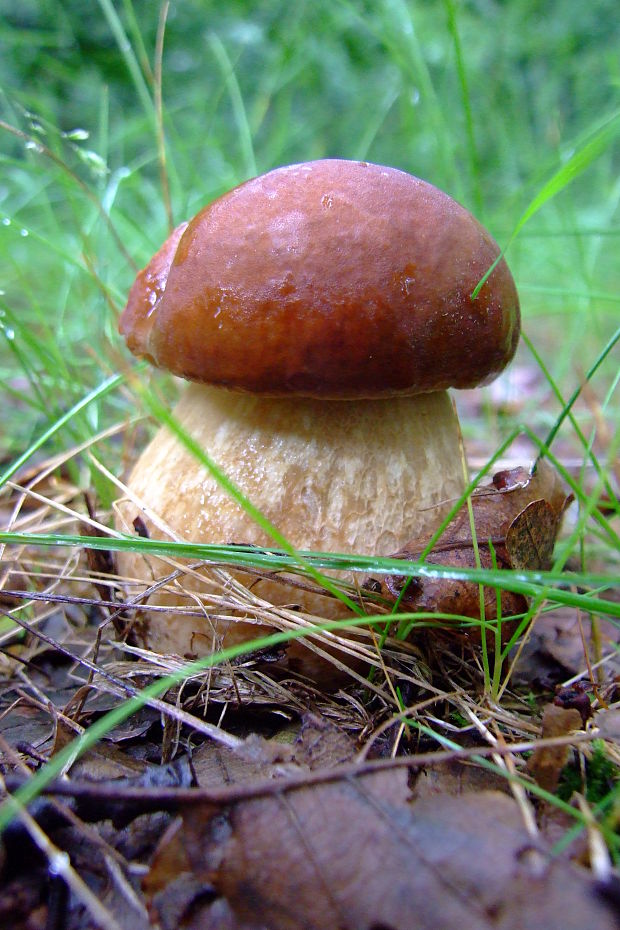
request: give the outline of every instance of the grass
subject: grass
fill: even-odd
[[[615,2],[514,2],[508,5],[404,2],[196,3],[172,5],[101,0],[85,16],[82,4],[0,4],[0,160],[3,168],[0,186],[0,379],[4,396],[0,446],[4,557],[22,557],[31,568],[29,588],[50,590],[52,575],[82,571],[70,554],[86,541],[76,530],[75,514],[84,520],[81,491],[95,492],[98,519],[108,525],[117,484],[157,419],[171,421],[159,398],[174,399],[178,389],[172,378],[143,369],[146,388],[135,389],[134,367],[116,333],[116,321],[137,267],[142,267],[175,224],[236,183],[279,164],[328,156],[364,158],[404,168],[437,184],[472,209],[504,248],[521,294],[525,333],[514,370],[535,370],[533,388],[516,397],[505,380],[507,403],[494,401],[493,388],[480,389],[480,401],[460,400],[466,445],[473,457],[483,451],[476,481],[501,462],[544,455],[558,468],[578,500],[578,515],[558,548],[553,573],[469,570],[472,581],[526,593],[533,602],[522,628],[544,610],[561,605],[618,622],[618,350],[619,292],[618,69],[614,32]],[[134,548],[229,566],[238,561],[261,570],[293,568],[312,577],[337,565],[380,574],[393,568],[388,560],[297,552],[273,530],[278,553],[89,536],[89,548]],[[29,791],[55,776],[70,759],[151,695],[162,694],[188,671],[158,681],[90,729],[84,742],[65,753]],[[498,699],[505,691],[508,648],[494,669],[486,667],[486,694]],[[50,489],[44,489],[38,521],[24,503],[34,500],[28,482],[49,464]],[[30,622],[47,615],[32,603],[19,614]],[[398,564],[400,575],[429,572],[423,564]],[[433,623],[430,617],[402,615],[401,625]],[[261,645],[305,634],[286,628]],[[390,711],[402,714],[402,703],[395,695]]]

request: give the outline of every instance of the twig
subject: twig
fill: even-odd
[[[504,745],[477,747],[455,750],[441,750],[395,758],[371,760],[346,764],[327,769],[261,780],[248,784],[234,785],[218,789],[208,788],[171,788],[121,787],[106,783],[54,781],[42,789],[42,794],[73,797],[79,800],[133,804],[136,814],[159,810],[173,811],[183,807],[202,803],[225,807],[234,803],[306,788],[316,785],[358,777],[399,768],[420,768],[456,760],[468,760],[496,755],[501,756],[530,751],[536,747],[547,747],[589,742],[597,738],[595,730],[566,736],[545,738]],[[12,792],[23,786],[23,779],[7,777],[6,782]]]

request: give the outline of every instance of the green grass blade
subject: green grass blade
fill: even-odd
[[[620,130],[620,113],[616,112],[593,134],[589,141],[576,151],[570,157],[543,186],[530,202],[521,215],[508,240],[506,245],[472,292],[472,300],[477,297],[481,289],[501,260],[523,227],[541,208],[588,168],[611,144]]]
[[[461,100],[465,123],[468,159],[472,181],[475,209],[480,216],[483,212],[483,198],[480,175],[480,160],[478,154],[467,72],[457,21],[457,12],[454,0],[444,0],[450,34],[453,42],[457,72],[461,95]]]
[[[392,574],[411,577],[469,581],[497,589],[503,589],[531,597],[538,596],[542,590],[553,596],[557,603],[578,607],[588,612],[597,611],[620,619],[620,603],[595,598],[595,589],[615,588],[616,581],[605,574],[528,570],[513,571],[456,567],[383,557],[350,554],[287,550],[164,541],[139,537],[120,536],[107,538],[67,535],[0,532],[0,544],[7,544],[80,547],[114,551],[130,551],[152,556],[165,556],[202,560],[208,563],[262,568],[272,571],[309,571],[315,578],[318,569],[372,573],[377,575]],[[568,589],[594,589],[585,595]]]
[[[21,468],[36,451],[44,446],[49,440],[53,436],[83,410],[93,402],[102,398],[118,387],[125,380],[123,375],[115,374],[108,378],[74,405],[61,417],[37,438],[24,453],[17,458],[0,476],[0,489]]]
[[[214,32],[209,35],[209,44],[223,76],[231,102],[239,136],[240,145],[246,179],[256,176],[258,172],[252,139],[252,135],[241,91],[233,65],[221,40]]]
[[[583,384],[580,384],[573,392],[569,399],[543,443],[541,456],[549,449],[556,437],[562,424],[571,411],[574,404],[580,395],[583,389]],[[608,356],[620,340],[620,326],[611,337],[601,351],[592,366],[588,369],[585,379],[585,383],[589,382],[603,362]]]
[[[154,119],[155,114],[153,101],[137,59],[119,16],[110,0],[97,0],[108,23],[131,77],[138,96],[149,119]]]
[[[592,441],[588,441],[584,435],[571,410],[571,405],[565,401],[560,390],[540,354],[525,332],[522,332],[522,338],[543,373],[553,392],[562,407],[560,424],[564,418],[568,417],[572,427],[584,450],[586,457],[589,458],[598,475],[604,480],[605,489],[611,501],[616,505],[618,504],[615,494],[607,476],[603,476],[602,468],[592,448]],[[538,458],[544,457],[550,447],[547,440],[539,454]],[[582,390],[582,384],[578,390]]]

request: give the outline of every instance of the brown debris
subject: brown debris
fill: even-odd
[[[505,795],[489,791],[452,798],[440,795],[409,806],[405,803],[406,783],[401,773],[384,773],[304,788],[285,795],[242,801],[222,811],[203,804],[190,809],[161,842],[145,885],[153,922],[157,919],[164,930],[178,926],[248,928],[268,927],[272,930],[332,930],[389,927],[398,930],[454,930],[521,930],[561,926],[567,930],[591,926],[606,930],[616,926],[616,916],[597,894],[587,871],[550,859],[543,848],[534,845],[520,818],[517,805]],[[226,922],[215,924],[214,915],[226,914]]]
[[[467,568],[477,568],[476,546],[482,568],[493,568],[492,547],[498,569],[548,569],[562,516],[571,498],[566,492],[555,472],[546,462],[540,461],[533,473],[522,467],[496,473],[490,486],[476,489],[471,497],[476,540],[474,544],[469,511],[466,504],[459,510],[425,560],[429,564]],[[420,611],[480,618],[480,593],[478,584],[445,578],[414,578],[406,587],[400,603],[402,611]],[[503,618],[526,612],[527,602],[524,596],[507,591],[501,591],[501,609]],[[382,594],[394,603],[400,597],[407,580],[404,576],[389,575],[382,581]],[[430,542],[430,536],[413,540],[392,557],[418,561]],[[498,617],[496,589],[484,588],[485,619],[492,620]]]
[[[528,769],[540,787],[552,793],[557,789],[561,773],[568,760],[570,752],[570,746],[568,741],[566,745],[537,747],[529,760]],[[544,711],[542,721],[542,738],[568,735],[582,726],[582,718],[578,710],[574,708],[565,708],[554,704],[548,704]]]

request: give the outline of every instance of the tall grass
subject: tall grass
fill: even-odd
[[[325,156],[362,157],[399,166],[432,181],[472,208],[503,246],[535,206],[539,209],[509,248],[508,257],[521,290],[526,326],[546,320],[562,334],[551,360],[554,377],[567,387],[593,356],[618,310],[616,246],[619,187],[612,132],[595,134],[618,109],[611,3],[516,3],[485,8],[482,4],[381,2],[182,4],[168,10],[161,71],[162,125],[172,218],[177,223],[219,193],[254,173],[287,162]],[[2,134],[3,183],[0,190],[3,336],[0,370],[8,401],[2,452],[10,456],[77,400],[81,386],[94,387],[103,369],[117,370],[120,348],[114,324],[137,265],[144,264],[169,231],[154,80],[159,10],[154,4],[101,1],[85,15],[79,3],[2,4],[2,119],[29,137]],[[566,180],[578,160],[582,172],[567,189],[549,187],[552,179]],[[114,401],[90,408],[103,420],[120,412]],[[534,418],[541,405],[535,396],[527,412]]]

